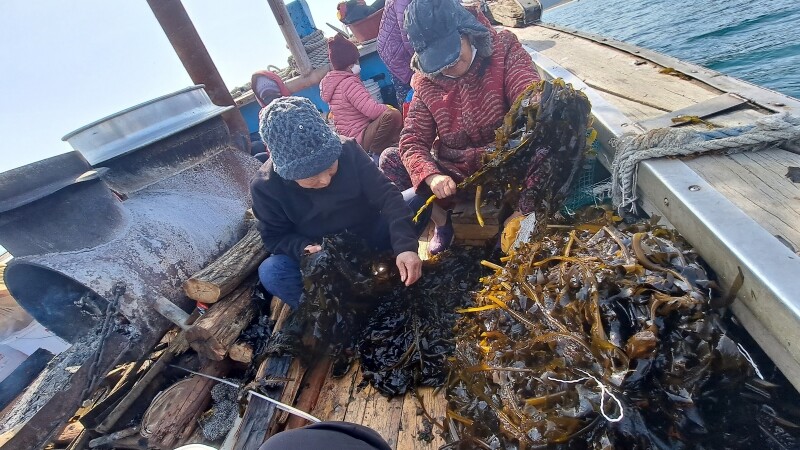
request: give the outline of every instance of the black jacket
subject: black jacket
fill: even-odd
[[[299,260],[306,246],[321,243],[322,237],[347,231],[368,239],[373,232],[381,216],[388,223],[392,249],[396,255],[406,251],[418,251],[418,240],[412,222],[412,212],[403,199],[398,189],[377,167],[354,140],[344,140],[338,170],[327,187],[320,189],[302,189],[296,182],[281,178],[274,170],[271,159],[262,165],[251,183],[254,213],[259,222],[259,229],[266,249],[273,254],[283,254]]]

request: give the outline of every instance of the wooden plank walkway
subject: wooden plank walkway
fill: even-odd
[[[399,449],[420,450],[437,449],[445,443],[436,427],[426,421],[419,401],[414,394],[389,399],[378,393],[370,386],[360,386],[362,377],[359,366],[354,365],[346,375],[340,378],[328,377],[323,385],[318,401],[311,413],[322,420],[341,420],[362,424],[374,429],[394,448]],[[446,402],[442,391],[437,393],[431,388],[420,388],[419,393],[425,409],[437,422],[443,423],[446,410]]]

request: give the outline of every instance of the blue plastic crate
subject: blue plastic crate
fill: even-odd
[[[308,36],[316,30],[316,28],[308,6],[305,0],[295,0],[286,4],[287,10],[296,30],[301,38]]]

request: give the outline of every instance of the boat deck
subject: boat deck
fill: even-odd
[[[688,115],[699,115],[698,112],[712,112],[707,119],[716,125],[727,126],[746,124],[767,113],[792,109],[788,103],[769,105],[773,111],[763,109],[729,95],[724,91],[704,82],[661,72],[666,67],[645,58],[649,52],[639,50],[639,54],[632,53],[557,29],[540,26],[533,26],[522,29],[512,29],[524,45],[544,55],[574,74],[634,122],[639,122],[645,129],[653,119],[674,117],[673,111]],[[785,175],[789,166],[800,167],[800,154],[780,149],[759,152],[684,158],[684,162],[716,189],[770,233],[791,244],[795,251],[800,251],[800,184],[792,183]],[[651,122],[654,127],[671,125],[671,120]],[[701,77],[702,71],[691,68],[688,75]]]
[[[512,30],[525,45],[559,64],[575,75],[631,120],[623,125],[632,131],[671,125],[670,118],[680,114],[697,115],[721,126],[749,123],[758,117],[783,109],[784,102],[777,101],[771,108],[765,108],[726,93],[730,91],[696,79],[662,73],[662,68],[675,66],[657,63],[640,55],[641,49],[622,49],[561,30],[540,26]],[[375,429],[396,449],[437,449],[445,443],[438,429],[427,424],[418,398],[412,394],[392,399],[381,396],[370,386],[361,387],[360,369],[356,366],[343,378],[330,378],[328,362],[304,371],[296,361],[289,370],[298,379],[284,390],[283,400],[308,409],[322,420],[343,420],[362,424]],[[718,191],[770,233],[796,249],[800,248],[800,186],[791,182],[785,177],[787,166],[800,166],[800,155],[787,150],[775,149],[756,153],[706,156],[685,159],[685,163]],[[442,393],[426,388],[418,392],[426,412],[441,424],[446,414],[446,402]],[[789,98],[788,111],[799,111],[800,105]],[[278,430],[290,423],[279,415]],[[764,90],[751,86],[759,96]],[[683,69],[691,72],[693,66],[684,65]],[[704,75],[700,67],[696,76]],[[725,76],[718,84],[726,84]]]

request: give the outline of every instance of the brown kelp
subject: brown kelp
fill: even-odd
[[[541,209],[540,217],[549,217],[551,212],[555,212],[569,192],[577,173],[581,170],[587,144],[587,130],[589,126],[591,105],[586,95],[560,79],[541,81],[530,86],[516,100],[504,118],[503,124],[496,132],[496,145],[494,150],[485,153],[484,166],[458,184],[458,191],[477,190],[476,211],[481,202],[494,201],[498,207],[505,203],[513,210],[521,210],[525,213]],[[434,201],[433,195],[418,212],[417,217]]]
[[[400,395],[413,386],[441,386],[445,379],[445,360],[453,351],[452,329],[457,317],[456,309],[471,304],[482,270],[478,263],[486,251],[478,248],[463,248],[453,249],[423,263],[423,276],[417,283],[407,288],[400,282],[393,257],[389,254],[374,255],[359,238],[345,234],[323,239],[322,251],[304,258],[302,266],[305,288],[302,306],[298,310],[313,331],[315,352],[331,354],[337,360],[340,374],[353,359],[360,359],[364,379],[385,395]]]
[[[535,448],[605,449],[618,448],[741,448],[772,442],[775,448],[793,448],[800,443],[797,422],[785,418],[788,412],[758,393],[752,402],[743,393],[765,392],[776,389],[758,367],[719,312],[709,307],[709,296],[718,294],[701,260],[678,234],[646,221],[627,226],[608,211],[594,210],[594,221],[584,216],[574,226],[549,226],[532,242],[523,244],[491,275],[485,277],[474,308],[465,311],[457,325],[455,354],[449,361],[451,371],[447,389],[449,421],[466,448],[530,449]]]

